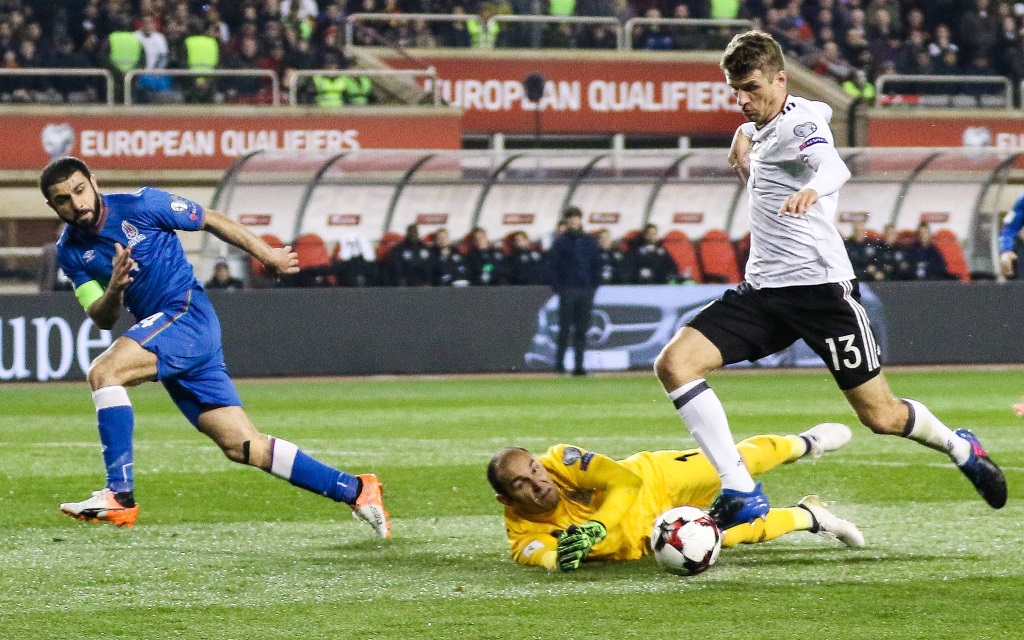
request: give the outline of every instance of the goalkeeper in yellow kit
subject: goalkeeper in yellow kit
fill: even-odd
[[[504,508],[504,518],[513,558],[521,564],[568,571],[578,568],[582,560],[632,560],[649,553],[649,539],[655,518],[673,506],[690,505],[706,509],[722,488],[718,474],[701,450],[641,452],[620,461],[570,445],[561,444],[536,457],[523,448],[506,448],[492,458],[486,474]],[[792,508],[771,509],[765,518],[735,526],[723,532],[723,547],[767,541],[790,532],[804,530],[835,538],[852,547],[864,546],[863,537],[855,525],[832,514],[816,496],[807,496]],[[808,455],[818,456],[843,446],[851,437],[849,428],[839,423],[823,423],[798,435],[768,435],[751,437],[737,446],[750,473],[756,475]]]

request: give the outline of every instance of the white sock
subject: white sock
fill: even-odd
[[[910,414],[904,436],[928,447],[948,454],[953,461],[958,465],[965,463],[969,458],[971,449],[970,443],[956,434],[933,415],[929,409],[918,401],[907,399],[901,399],[909,408]]]
[[[268,437],[271,447],[271,466],[270,473],[285,480],[290,480],[294,463],[298,452],[297,446],[291,442],[278,438]]]
[[[668,394],[675,405],[678,413],[701,449],[709,459],[721,478],[723,489],[731,489],[748,493],[755,488],[755,484],[733,440],[723,406],[717,396],[704,379],[697,379],[684,385]]]

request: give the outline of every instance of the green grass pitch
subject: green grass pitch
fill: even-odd
[[[654,638],[663,637],[955,639],[1021,637],[1024,584],[1024,421],[1009,410],[1024,389],[1021,370],[954,369],[889,372],[895,392],[924,401],[948,425],[973,427],[1009,478],[1010,501],[1002,511],[992,511],[943,455],[897,438],[874,436],[860,426],[825,372],[719,373],[710,380],[729,412],[736,438],[763,433],[796,433],[821,421],[842,421],[854,428],[854,440],[842,451],[775,470],[762,478],[774,506],[790,505],[807,493],[819,493],[841,515],[860,524],[868,547],[853,551],[805,532],[724,552],[710,572],[690,579],[663,574],[652,561],[587,566],[569,575],[517,567],[509,559],[498,507],[484,477],[485,463],[498,448],[515,443],[539,451],[554,443],[571,442],[620,458],[638,450],[695,446],[650,373],[575,378],[515,377],[244,381],[238,387],[259,429],[292,440],[311,454],[353,473],[372,471],[382,476],[394,524],[392,541],[378,541],[344,508],[255,470],[233,465],[181,418],[158,384],[131,391],[137,411],[136,472],[140,519],[130,531],[78,522],[58,514],[58,502],[81,499],[102,485],[102,467],[91,401],[85,384],[3,385],[0,422],[0,639],[99,638],[300,639],[337,638]]]

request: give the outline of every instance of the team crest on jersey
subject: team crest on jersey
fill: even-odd
[[[145,234],[141,234],[135,226],[126,221],[122,221],[121,228],[123,232],[128,240],[128,247],[131,248],[146,238]]]
[[[188,209],[188,203],[183,199],[178,197],[174,197],[171,202],[170,205],[171,210],[177,213],[182,213]]]
[[[570,466],[576,463],[582,457],[582,453],[577,447],[566,447],[563,452],[562,463],[567,466]]]
[[[86,251],[83,255],[85,262],[89,262],[93,260],[95,256],[95,251],[91,249]]]
[[[794,134],[798,137],[805,138],[815,132],[817,128],[815,124],[811,122],[806,122],[798,125],[794,128]]]

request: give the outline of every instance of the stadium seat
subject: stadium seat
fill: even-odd
[[[953,232],[948,229],[942,229],[935,232],[933,239],[933,243],[942,255],[946,263],[947,271],[962,281],[970,281],[970,275],[961,245]]]
[[[639,240],[643,234],[643,230],[636,229],[628,232],[621,238],[619,247],[621,251],[625,252],[630,250]]]
[[[897,246],[908,247],[918,243],[918,235],[916,230],[908,229],[904,229],[897,232],[896,241]]]
[[[336,284],[332,269],[332,263],[325,242],[319,235],[312,233],[306,233],[296,239],[294,249],[297,254],[300,272],[298,279],[300,286],[317,286],[332,285]]]
[[[713,229],[708,231],[698,243],[697,249],[704,276],[704,282],[738,283],[741,278],[735,250],[726,232],[722,230]]]
[[[734,246],[738,267],[742,278],[745,274],[746,265],[749,258],[751,242],[751,237],[749,232],[741,238],[735,241]]]
[[[250,265],[250,274],[253,281],[253,285],[257,287],[266,286],[269,284],[269,278],[266,273],[264,265],[260,261],[255,258],[250,257],[249,263]],[[281,248],[285,246],[283,242],[276,235],[270,234],[265,234],[259,237],[273,248]]]
[[[397,232],[388,231],[382,236],[378,242],[375,253],[376,258],[378,262],[385,262],[389,253],[393,247],[404,239],[403,235]]]
[[[699,283],[703,281],[703,273],[694,247],[688,236],[683,231],[673,230],[666,234],[662,241],[662,246],[672,258],[676,265],[681,276]]]

